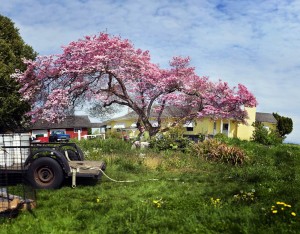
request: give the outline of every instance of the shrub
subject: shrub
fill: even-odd
[[[229,137],[221,133],[219,133],[215,135],[214,138],[215,139],[219,141],[228,145],[232,145],[241,147],[243,148],[242,146],[249,143],[250,142],[246,140],[242,140],[236,137]]]
[[[272,130],[267,130],[261,123],[257,122],[256,122],[252,125],[256,128],[255,129],[252,136],[252,141],[265,145],[277,145],[282,143],[283,142],[283,138],[280,136],[278,132],[271,129]]]
[[[234,165],[241,164],[245,161],[246,157],[246,155],[244,151],[236,147],[230,146],[224,143],[222,143],[216,140],[217,139],[211,139],[213,140],[208,140],[192,145],[192,153],[198,156],[203,157],[208,160],[219,162],[223,162],[228,163]]]
[[[188,147],[191,142],[188,138],[181,137],[176,139],[171,138],[173,137],[167,136],[161,136],[163,137],[151,139],[150,143],[150,147],[155,149],[159,151],[166,150],[177,150],[186,151]]]
[[[124,138],[123,137],[121,132],[114,131],[110,131],[106,133],[106,138],[120,139]]]
[[[189,147],[189,146],[192,141],[186,137],[183,136],[183,132],[182,128],[176,127],[177,128],[172,128],[168,133],[162,134],[157,137],[152,138],[150,142],[150,147],[155,149],[159,151],[166,150],[175,150],[186,151]]]
[[[217,133],[214,137],[215,139],[223,142],[227,142],[229,138],[230,137],[228,137],[222,133]]]
[[[276,118],[277,122],[277,129],[281,137],[284,137],[292,132],[293,128],[293,123],[292,119],[287,117],[281,116],[279,114],[275,113],[273,113],[273,116]]]

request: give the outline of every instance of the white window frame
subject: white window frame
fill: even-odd
[[[73,129],[74,133],[78,133],[79,129],[82,133],[82,128],[75,128]]]

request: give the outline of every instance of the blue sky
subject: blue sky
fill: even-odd
[[[294,129],[286,141],[300,143],[300,51],[300,1],[283,0],[166,0],[32,0],[0,0],[0,14],[7,16],[14,22],[25,42],[30,45],[41,55],[46,55],[60,53],[61,46],[87,35],[93,35],[104,31],[131,40],[137,48],[150,51],[153,63],[157,63],[166,68],[170,59],[175,55],[189,56],[199,75],[208,75],[212,81],[220,79],[228,82],[232,86],[242,83],[256,96],[259,103],[257,110],[261,112],[275,113],[292,118],[294,123]]]

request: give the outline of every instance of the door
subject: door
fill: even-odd
[[[223,127],[222,132],[224,135],[229,136],[229,124],[227,123],[223,123]]]

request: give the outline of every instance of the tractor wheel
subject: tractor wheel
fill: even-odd
[[[29,181],[33,186],[33,187],[41,189],[55,189],[60,187],[64,179],[64,174],[60,165],[57,161],[51,158],[47,157],[42,157],[33,161],[33,162],[28,169],[27,174],[28,183]]]

